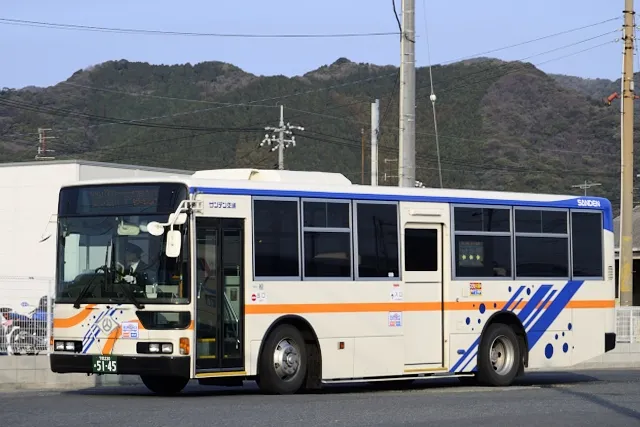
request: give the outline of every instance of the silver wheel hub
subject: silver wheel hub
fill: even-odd
[[[277,375],[283,380],[287,380],[294,376],[298,372],[300,365],[300,357],[297,345],[292,339],[284,339],[279,342],[274,351],[273,360],[274,368]]]
[[[503,336],[497,336],[492,343],[490,349],[490,359],[493,369],[500,375],[506,375],[512,368],[515,362],[515,349],[513,344],[510,340]]]

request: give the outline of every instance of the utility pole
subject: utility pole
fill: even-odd
[[[38,128],[39,142],[37,154],[35,157],[35,160],[52,160],[56,158],[52,156],[47,156],[47,151],[54,152],[54,150],[47,150],[46,141],[47,143],[47,138],[52,139],[56,138],[51,136],[47,137],[45,132],[53,129],[46,128]]]
[[[415,187],[415,0],[402,0],[402,26],[401,49],[400,82],[399,129],[399,144],[398,185],[402,187]]]
[[[379,99],[376,99],[374,103],[371,104],[371,186],[378,186],[378,146],[379,124]]]
[[[293,126],[289,123],[284,124],[284,106],[280,104],[280,119],[278,127],[265,127],[265,130],[269,131],[270,130],[274,132],[272,135],[266,134],[260,145],[262,147],[266,143],[271,146],[273,143],[277,142],[277,146],[275,146],[270,150],[273,151],[278,150],[278,170],[284,170],[284,149],[289,147],[291,145],[296,146],[295,137],[291,131],[292,129],[304,131],[304,128],[299,126]],[[284,139],[285,134],[292,137],[289,139]]]
[[[621,116],[621,197],[620,232],[619,293],[621,306],[633,306],[633,256],[632,251],[633,217],[633,153],[634,81],[633,63],[634,57],[634,7],[633,0],[625,0],[624,19],[624,38],[622,89]]]
[[[572,188],[579,188],[584,189],[584,196],[587,196],[587,189],[593,186],[599,186],[603,184],[599,183],[589,183],[586,179],[583,184],[580,184],[572,185]]]

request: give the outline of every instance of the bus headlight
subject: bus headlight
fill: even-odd
[[[54,351],[63,351],[76,352],[80,352],[82,348],[82,343],[78,341],[72,341],[54,340]]]
[[[150,353],[155,354],[159,353],[168,354],[173,354],[173,343],[148,343],[148,345],[138,345],[138,353]]]

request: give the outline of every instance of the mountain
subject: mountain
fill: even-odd
[[[107,62],[75,72],[68,80],[48,88],[3,89],[0,93],[0,161],[31,161],[36,153],[37,128],[50,128],[46,135],[55,136],[47,144],[58,158],[76,158],[191,169],[215,168],[236,166],[271,168],[277,164],[277,154],[259,146],[267,126],[278,126],[280,101],[284,106],[285,121],[306,128],[296,132],[296,146],[285,151],[285,168],[342,172],[354,182],[361,180],[361,143],[363,134],[366,142],[365,181],[369,183],[370,102],[380,99],[379,184],[392,185],[397,183],[398,125],[398,67],[353,62],[344,58],[297,77],[253,75],[233,65],[215,61],[196,64],[158,65],[120,60]],[[606,196],[618,204],[620,147],[619,99],[609,106],[602,99],[620,88],[619,81],[581,79],[577,77],[546,74],[529,63],[506,62],[490,58],[479,58],[433,68],[440,151],[444,187],[453,187],[580,194],[581,190],[571,186],[590,180],[603,184],[589,189],[589,194]],[[417,69],[416,122],[417,178],[427,186],[439,186],[438,165],[427,67]]]

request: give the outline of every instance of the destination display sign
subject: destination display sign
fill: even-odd
[[[111,214],[126,215],[172,213],[177,207],[181,201],[187,198],[187,189],[183,184],[173,183],[153,184],[100,185],[96,186],[71,187],[61,190],[60,198],[59,215],[98,215]]]

